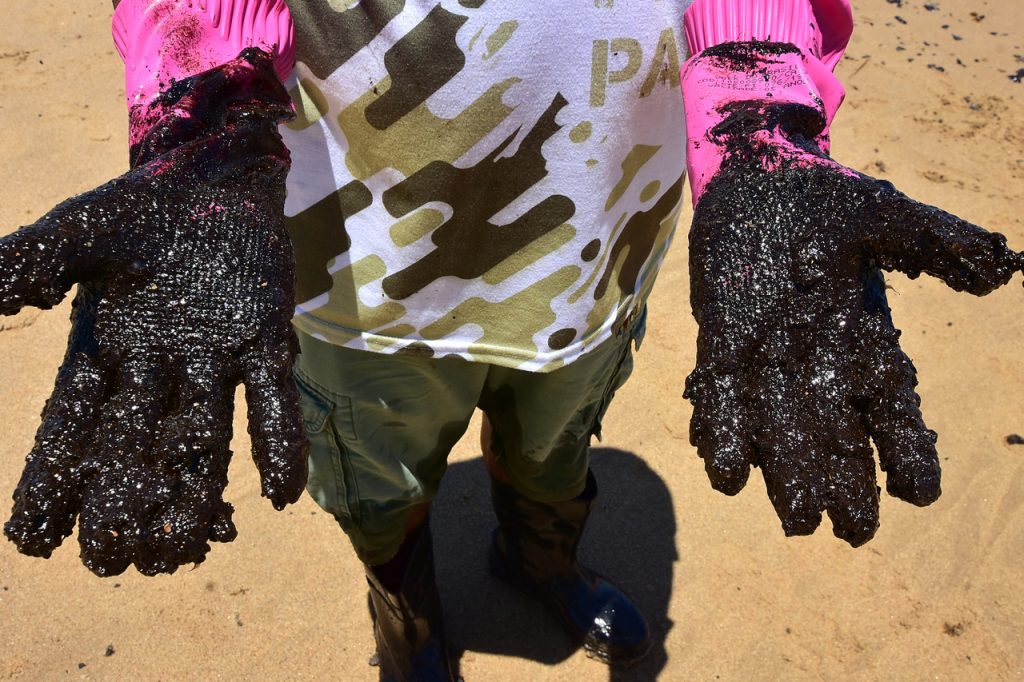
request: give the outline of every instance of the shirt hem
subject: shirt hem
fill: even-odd
[[[620,309],[600,327],[578,341],[557,352],[545,354],[531,354],[510,349],[506,347],[445,339],[430,340],[415,338],[386,336],[331,323],[308,313],[293,317],[292,324],[304,333],[329,344],[384,354],[411,352],[434,358],[459,357],[474,363],[487,364],[537,373],[548,373],[569,365],[593,351],[609,340],[632,334],[637,322],[644,317],[642,312],[644,305],[636,307],[627,304]]]

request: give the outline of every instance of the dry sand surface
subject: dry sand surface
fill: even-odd
[[[891,298],[906,350],[918,364],[925,414],[940,436],[945,493],[932,508],[917,509],[885,497],[878,537],[854,551],[823,530],[811,538],[784,539],[757,474],[738,498],[713,493],[686,435],[690,408],[680,396],[685,375],[693,365],[696,328],[689,314],[685,231],[667,262],[652,302],[648,337],[635,374],[606,419],[606,440],[593,456],[603,493],[582,551],[589,561],[629,589],[650,615],[660,642],[649,660],[633,671],[612,673],[569,647],[546,615],[485,575],[485,548],[491,523],[484,470],[472,434],[459,443],[436,511],[440,580],[453,641],[466,649],[462,666],[467,680],[966,679],[1024,678],[1024,447],[1005,442],[1010,433],[1023,433],[1024,295],[1019,282],[981,300],[951,292],[935,281],[891,276]],[[336,524],[307,498],[278,514],[260,496],[240,418],[229,498],[236,505],[240,539],[215,549],[203,565],[169,577],[145,578],[133,573],[101,581],[80,566],[73,538],[48,561],[20,556],[8,542],[0,543],[0,679],[377,679],[366,663],[373,650],[362,571]],[[859,27],[841,71],[850,96],[835,126],[834,156],[858,169],[890,180],[914,196],[1006,233],[1018,249],[1024,246],[1024,86],[1008,78],[1024,66],[1024,5],[1017,0],[934,0],[858,0]],[[119,174],[127,165],[120,64],[109,41],[109,3],[101,0],[6,1],[0,50],[0,224],[7,230],[32,221],[59,201]],[[0,319],[0,496],[13,491],[64,348],[67,304],[57,311]]]

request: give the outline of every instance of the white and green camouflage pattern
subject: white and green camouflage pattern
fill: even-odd
[[[299,302],[295,324],[308,334],[334,344],[382,352],[448,356],[542,372],[566,365],[626,326],[643,306],[678,220],[684,176],[684,119],[678,71],[686,56],[681,26],[686,0],[290,0],[297,28],[297,65],[289,85],[300,116],[284,133],[293,157],[286,211],[297,254]]]

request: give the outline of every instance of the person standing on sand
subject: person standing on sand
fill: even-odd
[[[80,519],[83,559],[97,574],[170,572],[235,535],[224,500],[232,388],[245,381],[254,449],[267,496],[280,508],[301,492],[308,455],[308,491],[339,522],[366,568],[382,680],[453,680],[434,575],[429,513],[451,450],[478,407],[486,414],[481,439],[498,519],[489,561],[492,572],[544,601],[592,656],[618,666],[636,662],[652,644],[645,618],[625,594],[577,561],[575,552],[599,488],[588,466],[588,447],[644,336],[645,304],[676,226],[688,173],[696,211],[690,237],[693,312],[700,326],[697,363],[685,391],[695,408],[690,433],[715,488],[734,495],[757,465],[787,535],[812,533],[827,511],[836,535],[855,546],[870,540],[879,523],[872,440],[877,448],[890,494],[924,506],[940,493],[935,436],[921,420],[914,368],[898,346],[880,269],[937,275],[954,288],[982,295],[1007,282],[1024,262],[1002,239],[833,162],[827,133],[844,93],[833,74],[854,28],[849,0],[601,0],[546,4],[495,0],[120,0],[114,12],[114,38],[126,66],[133,172],[83,201],[72,201],[0,244],[0,312],[55,304],[73,283],[102,280],[118,266],[131,275],[79,293],[71,344],[4,532],[27,553],[48,556]],[[167,195],[186,184],[187,222],[167,226]],[[163,229],[127,233],[118,226],[126,208]],[[287,117],[287,98],[271,70],[284,82],[297,115],[277,133],[268,123]],[[146,396],[172,375],[179,391],[159,401]],[[295,362],[287,324],[294,299],[299,354]],[[289,248],[275,217],[282,211],[294,254],[294,291]],[[276,184],[291,153],[286,199]],[[138,453],[130,466],[106,453]],[[161,482],[140,494],[148,470]]]

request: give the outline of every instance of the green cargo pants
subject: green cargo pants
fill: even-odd
[[[600,436],[600,421],[615,391],[627,380],[632,368],[632,346],[640,347],[646,315],[641,315],[631,331],[609,340],[566,367],[542,374],[478,363],[452,357],[436,359],[406,355],[388,355],[331,345],[298,331],[302,354],[298,357],[295,374],[310,442],[308,491],[322,508],[332,514],[349,536],[361,560],[373,566],[393,558],[403,540],[410,511],[434,499],[446,468],[448,453],[465,432],[476,407],[485,411],[493,427],[493,451],[513,487],[522,495],[538,501],[562,501],[581,494],[587,478],[590,436]]]

